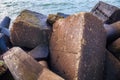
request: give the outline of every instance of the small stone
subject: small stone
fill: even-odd
[[[13,45],[23,47],[30,48],[34,48],[39,45],[42,44],[42,45],[44,44],[48,45],[50,35],[51,31],[51,28],[47,25],[46,20],[47,20],[47,16],[44,15],[39,13],[28,10],[25,10],[21,12],[19,16],[18,16],[14,22],[12,27],[11,30],[11,34],[10,38]]]

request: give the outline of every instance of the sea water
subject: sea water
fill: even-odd
[[[26,9],[38,12],[46,15],[54,13],[52,14],[54,14],[58,12],[60,12],[68,14],[72,14],[82,12],[89,12],[95,5],[95,4],[99,2],[100,0],[0,0],[0,21],[4,16],[8,16],[14,20],[19,13],[23,10]],[[106,2],[115,6],[120,7],[120,0],[101,0],[102,1]]]

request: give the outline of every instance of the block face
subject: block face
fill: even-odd
[[[13,76],[15,80],[64,80],[63,78],[56,74],[51,71],[43,66],[35,60],[29,55],[20,48],[18,47],[14,47],[8,51],[3,55],[3,60],[4,58],[5,63],[9,69]]]
[[[75,79],[76,77],[74,79],[75,74],[77,71],[76,62],[77,64],[77,59],[75,58],[77,58],[76,54],[72,53],[59,51],[53,50],[52,53],[54,53],[50,55],[51,59],[50,57],[51,63],[50,64],[51,68],[53,71],[61,76],[66,79],[71,80]]]
[[[102,80],[103,66],[104,57],[106,40],[106,34],[104,29],[102,26],[102,22],[96,17],[89,13],[79,13],[81,14],[72,15],[68,17],[65,19],[58,20],[54,25],[53,28],[53,32],[51,37],[50,46],[50,50],[51,52],[50,57],[52,70],[56,72],[64,78],[70,80]],[[71,73],[67,72],[70,71],[71,71]],[[56,65],[56,61],[58,61],[57,63]],[[58,57],[59,55],[59,59]],[[66,67],[67,65],[67,69]]]
[[[120,38],[118,38],[118,39],[114,41],[111,45],[108,46],[108,50],[111,52],[112,52],[113,55],[119,60],[120,60]]]
[[[81,36],[82,32],[81,26],[84,25],[80,23],[83,23],[83,18],[80,19],[78,16],[74,15],[69,17],[68,18],[59,20],[57,24],[56,22],[53,27],[53,31],[51,41],[52,46],[51,44],[51,51],[52,49],[62,51],[74,52],[75,53],[79,51],[80,50],[80,46],[82,35]],[[75,23],[77,24],[73,24],[73,22]],[[77,44],[77,48],[76,46]],[[78,36],[80,37],[77,37]]]
[[[48,40],[50,35],[50,32],[51,30],[49,26],[47,26],[46,21],[47,17],[46,19],[46,16],[35,12],[29,11],[25,11],[21,12],[21,13],[14,22],[12,27],[11,30],[11,41],[13,45],[21,46],[22,47],[33,48],[40,44],[48,44]]]
[[[120,13],[120,9],[112,5],[105,3],[101,1],[98,2],[100,3],[97,3],[93,9],[91,11],[92,13],[104,22],[110,24],[119,20],[120,20],[120,19],[116,18],[119,16],[120,16],[118,13]]]
[[[105,70],[105,80],[120,80],[120,62],[116,57],[112,55],[113,54],[108,51],[106,51],[106,57]]]
[[[40,13],[35,12],[28,10],[23,10],[20,14],[15,21],[15,22],[22,21],[32,25],[35,27],[39,27],[41,29],[49,29],[49,28],[46,23],[47,16],[44,15]]]
[[[38,46],[29,52],[27,53],[30,55],[34,58],[39,60],[42,59],[47,59],[49,54],[49,50],[47,45],[41,45],[43,46],[39,45]]]
[[[11,49],[4,54],[3,58],[5,62],[5,63],[9,69],[13,76],[15,80],[37,80],[38,77],[40,72],[43,70],[43,67],[31,57],[32,56],[27,55],[27,53],[23,51],[23,50],[18,47],[15,47]]]
[[[104,62],[105,58],[105,54],[106,38],[106,34],[104,29],[102,25],[103,25],[98,18],[97,18],[90,14],[86,13],[87,14],[84,14],[85,21],[84,25],[85,29],[83,31],[83,39],[85,40],[85,44],[80,44],[82,45],[81,48],[81,56],[79,66],[79,79],[77,80],[102,80],[103,77],[100,76],[103,76]],[[103,28],[100,28],[101,27]]]

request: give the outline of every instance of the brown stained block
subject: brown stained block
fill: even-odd
[[[118,39],[114,41],[111,45],[108,46],[108,50],[113,53],[114,56],[118,58],[116,59],[119,59],[120,61],[120,38],[118,38]]]
[[[49,54],[49,50],[47,45],[38,45],[37,47],[28,52],[29,56],[30,54],[34,59],[39,60],[43,59],[47,59]]]
[[[110,44],[118,38],[120,37],[120,21],[118,21],[110,25],[105,24],[104,27],[107,33],[107,43]]]
[[[103,71],[104,63],[103,65],[105,54],[106,36],[106,34],[104,28],[101,26],[103,25],[101,21],[90,13],[87,13],[83,12],[78,14],[72,15],[64,19],[59,20],[55,23],[53,27],[53,31],[50,42],[50,65],[52,70],[67,80],[102,80],[103,76]]]
[[[106,60],[105,69],[105,79],[103,80],[120,80],[120,62],[117,58],[112,55],[113,54],[108,51],[107,52]]]
[[[49,78],[50,77],[45,77],[46,75],[49,76],[47,75],[52,75],[50,78],[52,80],[57,79],[55,80],[65,80],[63,79],[54,73],[49,70],[45,68],[36,61],[29,55],[20,48],[19,47],[15,47],[11,49],[4,54],[3,58],[5,62],[5,63],[9,69],[13,76],[15,80],[39,80],[41,77],[42,76],[44,77],[40,80],[49,80]],[[46,74],[44,74],[45,72]],[[58,79],[57,78],[58,76]]]
[[[120,9],[117,7],[106,3],[101,1],[99,1],[94,7],[91,11],[92,13],[104,22],[108,24],[110,24],[120,20]]]
[[[37,45],[42,44],[48,44],[48,42],[50,34],[51,29],[50,28],[46,23],[47,17],[45,15],[35,12],[29,10],[25,10],[21,12],[19,16],[18,16],[14,22],[12,27],[11,30],[11,41],[13,45],[22,46],[20,47],[35,48]]]

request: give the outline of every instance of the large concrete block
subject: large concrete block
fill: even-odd
[[[92,13],[104,22],[108,24],[110,24],[120,20],[120,9],[117,7],[106,3],[101,1],[99,1],[91,11]]]
[[[64,79],[51,71],[49,69],[45,68],[41,65],[29,55],[20,48],[18,47],[14,47],[8,51],[3,55],[3,60],[4,58],[5,63],[9,69],[13,76],[15,80],[64,80]]]
[[[11,41],[13,45],[21,46],[22,47],[33,48],[40,44],[48,44],[49,41],[48,41],[51,29],[50,28],[46,23],[47,17],[45,15],[35,12],[27,10],[25,10],[21,12],[19,16],[18,16],[14,22],[12,27],[11,30]]]
[[[60,75],[67,80],[102,80],[103,76],[103,70],[105,53],[106,39],[106,33],[103,26],[102,22],[98,18],[94,16],[90,13],[85,13],[83,12],[79,14],[72,15],[64,19],[61,19],[56,22],[53,27],[53,31],[50,42],[50,65],[52,70]]]

